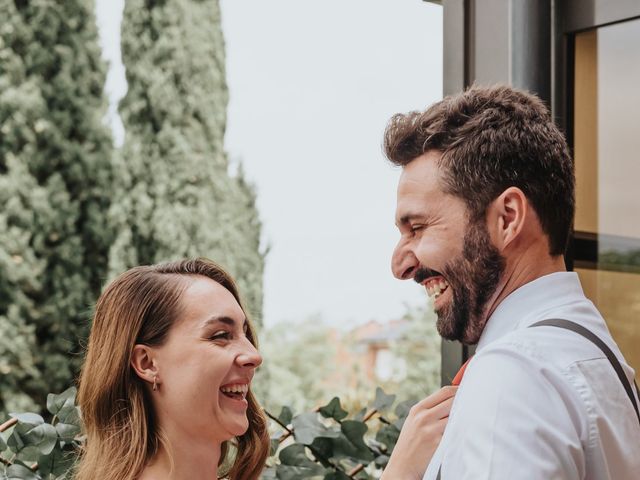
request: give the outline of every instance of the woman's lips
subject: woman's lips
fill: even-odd
[[[223,397],[231,401],[235,404],[244,408],[248,405],[246,398],[246,396],[249,390],[249,383],[230,383],[223,385],[220,389],[221,394],[222,392]]]

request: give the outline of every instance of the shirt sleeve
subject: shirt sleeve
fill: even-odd
[[[545,364],[544,360],[527,355],[526,346],[503,345],[487,348],[478,354],[469,365],[455,401],[445,436],[447,442],[443,453],[442,480],[488,479],[509,480],[539,479],[580,480],[584,477],[585,463],[581,437],[586,424],[575,395],[562,373]]]

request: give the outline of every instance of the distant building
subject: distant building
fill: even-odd
[[[404,359],[397,357],[393,352],[394,345],[405,333],[409,327],[409,322],[403,319],[383,323],[373,320],[353,329],[345,334],[332,329],[330,336],[337,347],[336,352],[336,364],[340,367],[327,381],[327,383],[338,383],[352,388],[365,387],[373,388],[378,385],[389,381],[398,382],[403,380],[406,372],[406,367]]]
[[[384,382],[391,380],[396,381],[402,381],[406,374],[406,367],[404,359],[397,357],[392,351],[393,344],[401,339],[409,327],[409,322],[403,319],[382,323],[371,321],[353,330],[351,334],[354,342],[353,349],[357,352],[361,352],[365,365],[365,371],[367,378],[373,381]]]

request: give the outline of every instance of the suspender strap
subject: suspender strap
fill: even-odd
[[[563,319],[548,319],[534,323],[529,327],[550,326],[567,329],[579,334],[586,338],[596,345],[605,355],[614,369],[628,396],[632,404],[640,424],[640,413],[633,392],[632,388],[626,376],[622,367],[614,353],[611,350],[599,337],[583,326],[577,323]],[[637,383],[636,386],[636,391],[638,391]]]
[[[628,396],[632,404],[639,422],[640,422],[640,413],[636,401],[634,397],[632,388],[626,376],[622,367],[614,353],[611,350],[599,337],[586,328],[579,324],[565,319],[548,319],[534,323],[529,327],[551,326],[570,330],[581,335],[596,345],[605,355],[614,369]],[[441,480],[441,470],[442,466],[440,465],[437,475],[436,480]],[[639,398],[640,394],[637,383],[634,382]]]

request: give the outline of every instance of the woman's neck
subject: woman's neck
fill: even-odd
[[[188,438],[178,440],[175,436],[167,435],[168,445],[161,445],[158,451],[145,468],[139,480],[208,480],[217,479],[217,472],[221,449],[221,445],[207,442],[200,442],[196,439]]]

